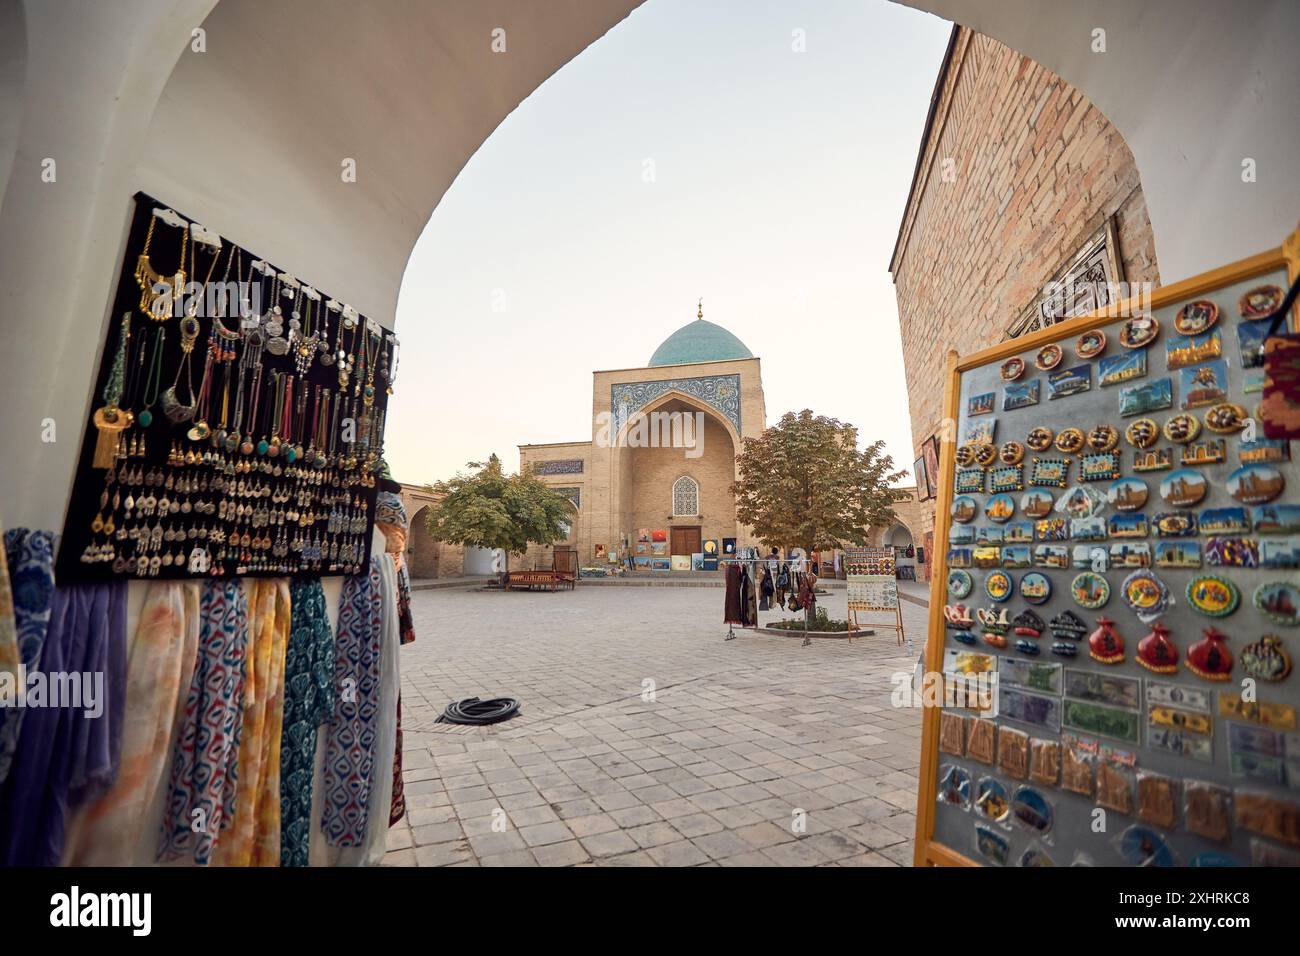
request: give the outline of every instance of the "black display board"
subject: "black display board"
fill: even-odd
[[[252,270],[258,254],[237,247],[228,270],[233,244],[223,238],[220,252],[190,241],[188,222],[173,226],[154,214],[165,205],[139,192],[92,395],[56,567],[61,583],[129,578],[197,579],[218,576],[330,575],[352,573],[368,565],[389,386],[395,371],[396,341],[392,334],[338,302],[329,309],[330,296],[275,269]],[[237,283],[251,318],[235,298],[203,295],[191,323],[184,320],[190,297],[161,322],[146,311],[151,301],[167,301],[142,295],[140,257],[148,242],[148,266],[168,283],[183,268],[186,283]],[[94,466],[101,422],[126,314],[131,316],[119,416],[127,413],[112,468]],[[162,397],[180,372],[177,405],[189,405],[190,393],[182,363],[182,325],[195,334],[189,363],[193,392],[197,400],[211,355],[209,414],[177,422],[166,414]],[[242,368],[243,420],[237,441],[232,438]],[[316,340],[290,333],[295,311],[303,333],[318,332]],[[154,371],[158,330],[163,329],[158,370]],[[340,366],[352,367],[342,387]]]

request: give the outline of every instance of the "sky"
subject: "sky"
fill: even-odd
[[[592,371],[642,367],[662,340],[695,317],[700,296],[705,318],[732,331],[760,360],[769,426],[786,412],[805,408],[858,425],[861,445],[882,438],[897,468],[910,468],[914,457],[893,283],[887,271],[950,23],[885,0],[650,0],[541,85],[485,140],[435,209],[409,260],[397,308],[400,366],[386,434],[386,455],[398,481],[424,484],[444,479],[495,452],[515,471],[519,444],[590,440]]]

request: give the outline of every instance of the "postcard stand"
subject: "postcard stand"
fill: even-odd
[[[943,408],[952,428],[941,430],[934,585],[925,655],[927,676],[946,692],[942,704],[924,711],[915,850],[916,865],[1275,865],[1300,862],[1300,680],[1291,665],[1300,652],[1300,471],[1294,444],[1265,442],[1258,415],[1263,379],[1257,312],[1300,276],[1300,229],[1279,248],[1125,301],[964,357],[949,352]],[[1024,500],[1038,490],[1050,494],[1049,505]],[[971,697],[947,691],[961,686],[984,689]],[[1153,315],[1158,327],[1131,318]]]

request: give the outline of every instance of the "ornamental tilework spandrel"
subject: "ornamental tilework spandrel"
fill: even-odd
[[[616,435],[621,430],[631,415],[665,393],[679,391],[697,399],[718,412],[732,424],[739,434],[741,428],[740,377],[737,373],[714,376],[634,383],[614,384],[611,388],[611,404]]]
[[[551,475],[582,474],[584,469],[584,463],[582,459],[559,459],[537,462],[534,466],[534,474],[544,476]]]

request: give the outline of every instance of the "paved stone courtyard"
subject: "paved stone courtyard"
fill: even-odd
[[[911,865],[921,710],[890,706],[891,674],[911,671],[924,637],[924,608],[907,601],[902,605],[914,652],[897,647],[893,630],[854,642],[774,637],[745,632],[725,642],[721,588],[580,587],[572,593],[500,593],[466,589],[418,591],[413,595],[417,642],[402,649],[404,758],[408,817],[390,830],[387,865],[870,865]],[[467,728],[434,723],[451,698],[505,695],[521,699],[522,715],[490,728]],[[844,617],[845,591],[839,589],[819,599],[833,617]]]

